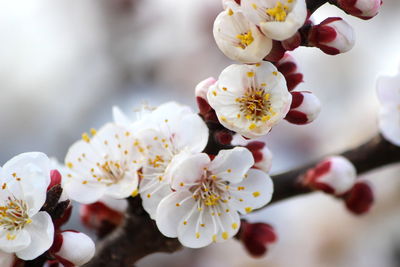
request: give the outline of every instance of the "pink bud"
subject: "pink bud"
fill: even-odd
[[[268,224],[264,223],[249,223],[243,220],[242,219],[240,234],[240,239],[244,245],[246,249],[252,256],[256,257],[260,257],[264,255],[267,251],[267,245],[277,242],[277,236],[272,226]]]
[[[356,183],[350,191],[346,194],[345,199],[346,206],[349,210],[355,214],[360,215],[365,213],[369,211],[374,201],[374,196],[373,191],[370,185],[365,181],[361,181]]]
[[[94,229],[97,231],[98,236],[104,236],[113,231],[116,227],[122,223],[124,217],[123,213],[110,208],[101,202],[97,202],[87,205],[81,205],[80,210],[80,214],[83,224],[89,228]]]
[[[285,118],[288,122],[295,124],[307,124],[315,120],[319,114],[321,109],[321,104],[319,100],[315,95],[310,92],[306,91],[298,91],[296,92],[292,92],[292,103],[289,111]]]
[[[308,39],[310,45],[317,47],[327,54],[331,55],[335,55],[341,53],[347,52],[354,46],[355,40],[355,34],[353,28],[345,21],[341,18],[337,17],[332,17],[325,20],[318,25],[312,27],[309,34]]]
[[[73,231],[65,231],[56,234],[55,239],[53,246],[50,250],[53,256],[62,264],[66,267],[81,266],[88,262],[94,255],[95,251],[95,245],[91,238],[84,234],[79,232]]]
[[[274,40],[273,42],[273,46],[270,52],[264,59],[264,60],[272,62],[277,62],[282,59],[286,51],[281,42],[279,41]]]
[[[260,169],[261,170],[267,173],[270,171],[272,164],[272,160],[273,156],[271,151],[269,150],[264,142],[260,141],[253,141],[248,143],[245,147],[253,154],[254,162],[254,168]]]
[[[362,19],[369,19],[377,15],[383,2],[380,0],[338,0],[338,6],[346,12],[350,14],[351,15],[358,17]]]
[[[288,51],[292,51],[299,47],[301,44],[302,40],[301,36],[299,32],[296,32],[293,36],[288,39],[282,41],[282,45],[284,49]]]
[[[327,193],[336,195],[340,195],[345,193],[352,188],[355,182],[356,178],[356,170],[352,163],[344,157],[340,156],[334,156],[328,158],[321,162],[314,168],[308,170],[303,179],[303,184],[314,189],[323,191]]]
[[[51,169],[50,174],[51,181],[47,189],[48,190],[50,190],[53,186],[61,184],[62,178],[62,177],[59,171],[57,170],[52,170]]]
[[[211,106],[208,103],[207,98],[207,94],[209,87],[216,83],[216,80],[212,77],[210,77],[202,81],[196,86],[195,91],[196,99],[200,112],[203,116],[212,110]]]
[[[303,76],[302,74],[298,72],[297,62],[295,60],[293,56],[286,52],[282,59],[277,62],[276,65],[277,69],[283,74],[286,80],[287,84],[288,90],[291,91],[299,84],[304,81],[303,80]]]

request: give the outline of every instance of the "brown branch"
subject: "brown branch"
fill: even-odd
[[[99,267],[104,266],[110,267],[125,266],[132,266],[140,259],[155,252],[173,252],[182,247],[176,239],[166,238],[158,231],[154,221],[150,219],[146,212],[142,209],[140,197],[129,200],[130,205],[124,225],[115,231],[98,245],[96,255],[92,261],[85,266]],[[391,144],[378,135],[359,147],[350,150],[341,154],[352,162],[355,166],[359,174],[361,174],[380,167],[400,161],[400,148]],[[275,190],[273,198],[271,202],[275,202],[311,192],[311,190],[300,185],[299,178],[309,169],[315,166],[319,161],[316,161],[299,168],[280,174],[273,176]]]

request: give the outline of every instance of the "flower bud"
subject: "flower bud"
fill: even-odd
[[[301,34],[298,32],[296,32],[293,36],[286,40],[282,41],[282,45],[284,49],[288,51],[292,51],[299,47],[301,45],[302,39]]]
[[[327,193],[336,195],[340,195],[345,193],[352,188],[355,182],[356,178],[356,170],[352,163],[344,157],[340,156],[332,156],[319,163],[315,168],[308,170],[303,179],[303,184],[314,189],[323,191]]]
[[[47,189],[48,190],[50,190],[53,186],[61,184],[62,178],[62,177],[59,171],[57,170],[52,170],[51,169],[50,174],[51,181]]]
[[[362,19],[369,19],[377,15],[379,11],[382,4],[382,0],[338,0],[337,2],[339,7],[351,15],[358,17]]]
[[[55,243],[52,248],[51,252],[56,259],[62,264],[66,267],[81,266],[88,262],[94,255],[95,251],[95,245],[89,236],[79,232],[71,231],[64,231],[57,234],[55,239]]]
[[[277,236],[272,226],[268,224],[264,223],[249,223],[243,220],[242,219],[240,233],[240,239],[244,245],[246,249],[252,256],[257,257],[263,256],[267,251],[267,245],[277,242]]]
[[[355,214],[360,215],[365,213],[368,212],[372,205],[374,201],[374,196],[373,191],[370,185],[365,181],[361,181],[356,183],[350,191],[346,194],[345,199],[346,208]]]
[[[217,82],[213,77],[210,77],[200,82],[195,88],[195,94],[197,103],[201,114],[203,115],[210,111],[211,109],[210,105],[208,104],[207,97],[208,88]]]
[[[254,167],[263,171],[267,173],[269,173],[270,170],[272,165],[272,160],[273,156],[271,151],[269,150],[264,142],[258,141],[252,141],[247,144],[246,147],[248,149],[252,152],[255,164],[254,163]]]
[[[119,225],[122,223],[124,217],[123,213],[126,208],[127,204],[125,199],[121,200],[115,199],[112,201],[104,198],[100,201],[92,204],[86,205],[81,205],[80,214],[82,222],[89,228],[97,230],[97,235],[101,237],[106,235],[115,229]]]
[[[325,20],[318,25],[312,27],[309,34],[308,39],[310,45],[317,47],[327,54],[331,55],[335,55],[341,53],[347,52],[354,46],[355,42],[355,34],[353,28],[345,21],[341,18],[337,17],[332,17]]]
[[[286,51],[282,44],[282,42],[274,40],[272,46],[272,48],[268,55],[264,58],[265,61],[276,62],[277,62],[282,59]]]
[[[285,119],[291,123],[301,125],[310,123],[316,119],[320,112],[321,108],[321,104],[319,100],[315,95],[310,92],[306,91],[298,91],[296,92],[292,92],[292,103],[289,111],[285,118]]]
[[[290,54],[286,52],[282,59],[277,62],[276,65],[277,69],[283,74],[286,80],[287,86],[289,91],[292,91],[296,86],[302,82],[303,82],[303,74],[301,74],[298,70],[297,63],[294,57]]]

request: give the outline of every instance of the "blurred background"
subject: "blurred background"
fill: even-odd
[[[212,37],[212,21],[222,9],[220,0],[32,0],[0,1],[0,164],[19,153],[29,151],[42,151],[62,161],[69,146],[91,127],[97,128],[111,119],[111,107],[116,104],[129,113],[144,103],[155,105],[172,100],[195,107],[194,88],[199,81],[210,76],[218,77],[221,70],[231,63],[217,48]],[[271,223],[278,232],[279,240],[264,258],[255,259],[248,256],[240,244],[234,240],[199,250],[185,249],[172,255],[158,254],[143,259],[137,266],[253,266],[344,267],[400,267],[400,166],[390,166],[365,176],[374,186],[377,197],[376,204],[369,214],[359,217],[349,214],[342,203],[322,194],[314,194],[281,202],[248,217],[250,221],[261,221]],[[377,133],[377,115],[379,107],[375,93],[376,77],[380,74],[394,75],[400,63],[400,0],[386,0],[379,15],[368,22],[348,16],[335,7],[324,5],[313,17],[317,23],[329,16],[343,16],[355,29],[357,42],[353,50],[345,54],[331,57],[313,48],[299,48],[294,53],[306,81],[297,90],[310,90],[320,98],[323,108],[319,118],[309,126],[296,126],[283,122],[268,136],[267,141],[274,154],[273,173],[283,171],[308,161],[358,145]],[[79,218],[75,217],[74,225],[79,224]]]

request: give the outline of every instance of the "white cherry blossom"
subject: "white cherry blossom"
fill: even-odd
[[[59,232],[61,243],[58,251],[53,252],[57,260],[58,260],[62,263],[66,261],[74,266],[81,266],[91,260],[95,253],[95,245],[90,237],[82,233],[74,231],[64,231],[60,233]]]
[[[187,106],[184,106],[174,102],[168,102],[146,114],[138,121],[133,121],[127,124],[136,127],[140,126],[142,129],[138,134],[138,139],[141,146],[145,148],[145,153],[139,188],[139,192],[142,198],[144,208],[154,219],[157,207],[162,198],[171,193],[170,183],[169,166],[171,161],[182,152],[186,151],[193,152],[202,152],[208,141],[208,129],[204,121]]]
[[[272,39],[281,41],[292,37],[305,22],[307,14],[307,9],[305,0],[241,0],[241,5],[248,19],[260,27],[261,31],[268,37]]]
[[[140,166],[141,154],[145,150],[133,135],[133,133],[124,127],[109,123],[104,126],[97,132],[93,131],[94,136],[91,139],[87,134],[83,134],[82,139],[71,146],[65,158],[65,163],[68,169],[64,175],[63,180],[63,185],[69,197],[74,200],[85,204],[94,203],[104,196],[108,196],[119,199],[128,197],[137,189],[138,181],[138,176],[137,171]]]
[[[15,253],[17,257],[26,260],[31,260],[37,257],[49,249],[53,242],[54,228],[50,215],[46,212],[40,210],[45,202],[46,198],[47,187],[50,183],[50,161],[47,156],[42,153],[35,152],[19,154],[7,162],[0,171],[0,251],[7,253]]]
[[[168,237],[177,237],[184,246],[195,248],[204,247],[213,242],[222,242],[232,237],[238,232],[240,225],[239,213],[246,214],[265,205],[270,201],[273,190],[272,181],[268,175],[261,170],[250,169],[255,162],[250,151],[242,147],[237,147],[230,150],[221,150],[212,162],[206,153],[189,154],[178,161],[171,172],[172,180],[171,187],[175,190],[160,202],[157,211],[156,222],[161,233]]]
[[[272,40],[259,31],[256,25],[247,19],[239,7],[234,7],[231,3],[227,9],[218,15],[214,23],[213,34],[218,47],[228,58],[244,63],[256,63],[262,61],[265,56],[272,50]]]
[[[291,102],[291,96],[287,89],[285,78],[280,72],[278,72],[274,65],[268,62],[264,62],[251,65],[231,65],[224,69],[220,75],[217,83],[210,87],[208,94],[208,102],[215,111],[221,124],[227,128],[240,134],[248,138],[255,138],[267,134],[273,126],[282,120],[286,115],[289,109]]]
[[[395,76],[384,76],[379,78],[377,84],[378,97],[381,103],[381,106],[379,118],[379,124],[380,130],[382,134],[387,140],[396,145],[400,147],[400,68],[399,71]]]

